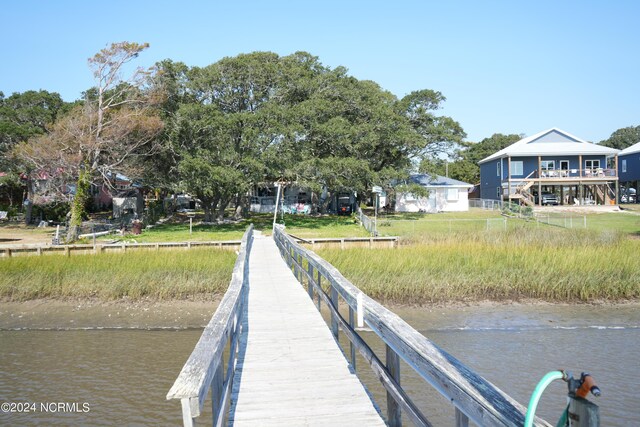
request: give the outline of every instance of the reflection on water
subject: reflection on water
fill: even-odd
[[[44,413],[40,412],[16,414],[0,414],[0,425],[177,425],[181,423],[181,410],[179,401],[166,401],[165,396],[201,334],[201,330],[160,331],[146,330],[72,330],[68,331],[0,331],[0,402],[56,402],[89,404],[89,412],[58,413]]]
[[[423,334],[521,403],[526,405],[536,383],[547,371],[566,368],[577,375],[588,370],[598,382],[603,394],[596,402],[601,408],[602,426],[622,426],[640,425],[640,400],[634,390],[640,379],[640,310],[636,307],[609,307],[506,306],[498,307],[443,309],[400,309],[395,311]],[[166,401],[165,396],[200,336],[201,330],[78,330],[60,331],[23,330],[0,332],[0,401],[89,403],[90,412],[60,413],[0,414],[0,425],[177,425],[181,423],[180,403],[176,401]],[[402,384],[435,426],[453,425],[453,408],[407,366],[402,365]],[[548,388],[539,406],[538,414],[554,424],[565,403],[565,384],[557,381]],[[358,372],[384,413],[386,400],[384,392],[372,375],[364,360],[359,358]],[[370,332],[365,338],[379,355],[384,355],[382,344]]]

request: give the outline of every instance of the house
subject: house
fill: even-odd
[[[639,142],[623,150],[618,153],[618,171],[621,188],[621,202],[637,202],[637,194],[640,189],[640,142]]]
[[[469,209],[468,196],[469,191],[474,185],[453,179],[436,175],[432,176],[428,174],[414,174],[409,177],[410,182],[421,185],[429,191],[428,197],[417,197],[410,193],[398,193],[396,196],[395,211],[400,212],[426,212],[430,213],[458,211],[466,211]]]
[[[284,187],[278,207],[281,212],[293,214],[308,214],[312,213],[313,203],[311,190],[292,184],[287,184]],[[334,192],[330,193],[325,189],[315,201],[318,205],[326,207],[328,213],[341,214],[350,214],[356,210],[356,195],[352,192]],[[264,184],[254,188],[251,194],[250,211],[260,213],[272,213],[275,211],[277,192],[277,186],[270,184]]]
[[[588,142],[557,128],[552,128],[520,140],[480,161],[481,198],[517,202],[527,205],[541,205],[547,200],[557,200],[559,204],[571,205],[578,204],[616,204],[619,184],[618,171],[618,150]]]

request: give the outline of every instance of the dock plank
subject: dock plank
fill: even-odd
[[[248,298],[247,333],[243,339],[234,381],[231,400],[230,425],[244,426],[263,425],[385,425],[358,378],[352,371],[324,321],[305,291],[283,261],[272,238],[257,235],[254,240],[249,269],[250,287]]]

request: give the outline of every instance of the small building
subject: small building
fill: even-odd
[[[473,185],[450,178],[437,175],[432,176],[428,174],[415,174],[410,176],[409,181],[422,186],[429,191],[428,197],[419,197],[409,193],[400,193],[396,194],[395,210],[398,212],[421,212],[430,213],[445,212],[468,211],[469,207],[468,196],[469,190],[473,188]]]
[[[618,171],[620,182],[620,194],[621,202],[637,202],[637,195],[640,190],[640,142],[639,142],[623,150],[618,153]]]
[[[280,211],[291,214],[311,214],[313,207],[312,193],[309,189],[298,186],[294,184],[285,185],[278,208]],[[316,202],[318,206],[325,206],[328,213],[348,215],[355,211],[357,205],[355,193],[351,192],[336,192],[330,193],[326,190],[317,196]],[[277,187],[274,185],[256,186],[252,192],[250,204],[250,211],[258,213],[273,213],[276,207]]]
[[[144,199],[139,189],[135,188],[121,191],[112,199],[113,207],[113,215],[114,219],[121,219],[125,221],[130,221],[141,217],[144,210]]]
[[[480,161],[481,197],[485,199],[512,201],[531,206],[535,204],[542,205],[547,197],[557,201],[561,204],[602,205],[616,204],[618,182],[618,154],[619,150],[588,142],[557,128],[552,128],[518,141]]]

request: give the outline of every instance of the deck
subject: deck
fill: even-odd
[[[256,234],[249,263],[250,284],[245,327],[247,332],[240,340],[238,363],[231,398],[230,424],[239,426],[266,425],[384,425],[360,381],[351,371],[348,363],[335,341],[329,329],[305,291],[282,259],[274,241]]]

